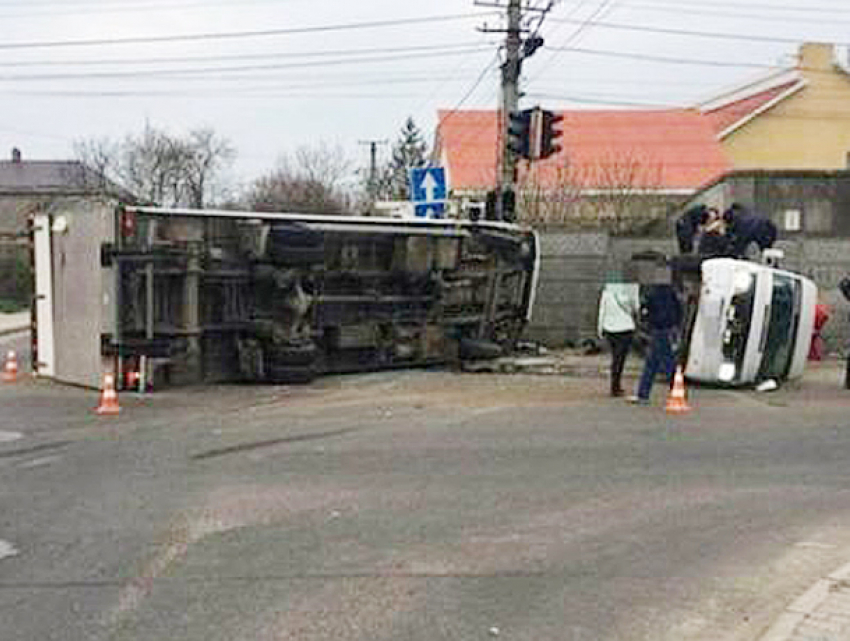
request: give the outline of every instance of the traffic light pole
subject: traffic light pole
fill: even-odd
[[[506,59],[502,67],[501,159],[501,174],[497,192],[501,194],[511,191],[515,191],[517,176],[517,158],[509,146],[508,130],[510,119],[510,114],[518,110],[519,100],[519,82],[521,63],[521,25],[522,11],[521,0],[510,0],[507,9],[507,16],[508,22],[506,44]],[[497,210],[501,220],[503,198],[497,198]]]
[[[529,110],[519,112],[519,82],[523,58],[529,57],[545,43],[536,31],[556,1],[550,0],[537,7],[523,0],[507,0],[507,28],[495,30],[484,28],[483,32],[495,32],[506,33],[505,52],[505,61],[501,68],[501,111],[499,124],[501,144],[496,188],[493,194],[494,207],[487,206],[500,221],[513,218],[515,214],[518,159],[522,157],[532,160],[532,155],[529,146],[531,139],[528,118],[535,117],[535,153],[539,153],[540,115]],[[523,40],[523,11],[538,12],[541,16],[536,28],[529,37]],[[505,7],[501,0],[475,0],[476,6]]]

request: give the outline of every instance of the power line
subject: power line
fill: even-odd
[[[593,20],[602,16],[609,11],[614,6],[611,0],[603,0],[595,9],[592,14],[580,22],[579,26],[570,34],[564,42],[562,46],[566,47],[577,40],[586,29],[589,23]],[[545,69],[549,68],[557,56],[557,54],[553,54],[549,58],[539,70],[532,80],[538,78],[542,74]],[[585,0],[581,1],[570,15],[572,15],[584,5]],[[557,51],[556,49],[548,48],[552,51]]]
[[[771,12],[800,12],[808,14],[817,13],[828,13],[833,14],[850,13],[850,9],[837,7],[813,6],[807,3],[800,5],[785,5],[773,3],[761,3],[748,1],[744,8],[748,10],[755,9]],[[636,0],[623,0],[629,5],[641,5],[647,2],[652,2],[656,4],[672,4],[677,8],[681,7],[696,6],[705,8],[708,4],[703,0]],[[710,7],[742,8],[740,3],[713,0],[709,3]]]
[[[796,23],[805,23],[823,25],[848,25],[850,21],[833,18],[816,18],[796,16],[792,17],[786,16],[760,14],[706,9],[704,6],[700,7],[675,5],[677,6],[648,4],[641,2],[629,3],[628,8],[638,8],[644,11],[650,11],[668,13],[714,16],[719,18],[750,19],[761,21],[781,22],[786,23],[791,19]]]
[[[209,98],[212,94],[218,99],[255,99],[268,100],[278,98],[286,100],[348,99],[357,100],[408,100],[416,98],[418,94],[410,93],[388,93],[384,92],[370,93],[347,93],[330,91],[329,93],[297,93],[286,90],[270,91],[266,93],[246,94],[235,94],[229,91],[214,94],[208,93],[172,91],[156,93],[140,90],[69,91],[53,90],[44,91],[15,91],[5,92],[6,95],[26,96],[32,98],[105,99],[140,98],[156,97],[157,98],[186,100],[196,98]]]
[[[674,109],[684,109],[682,106],[669,103],[648,102],[607,97],[600,96],[596,97],[576,94],[565,95],[533,92],[528,95],[542,99],[559,100],[584,104],[591,104],[605,106],[634,107],[659,109],[663,110]]]
[[[133,70],[129,71],[23,74],[12,74],[0,75],[0,82],[32,82],[66,80],[96,80],[129,78],[140,79],[144,78],[161,79],[171,78],[181,80],[198,79],[194,77],[212,74],[228,74],[293,69],[367,64],[372,63],[396,63],[400,61],[455,56],[458,51],[412,54],[404,56],[385,56],[360,58],[346,57],[335,60],[304,62],[208,67],[199,67],[176,69]],[[480,47],[471,51],[481,51]]]
[[[0,17],[7,18],[20,18],[61,15],[100,14],[110,14],[161,11],[168,11],[201,8],[205,10],[217,7],[233,7],[232,3],[224,2],[201,2],[167,3],[166,2],[134,3],[106,6],[102,3],[86,3],[78,4],[73,8],[69,9],[69,2],[28,2],[26,6],[28,11],[21,13],[2,13]],[[240,0],[240,7],[246,4],[273,4],[278,0]],[[13,3],[0,3],[0,10],[14,10],[20,8]],[[57,11],[56,7],[62,7],[69,10],[63,11]]]
[[[463,105],[472,95],[489,72],[491,72],[499,61],[498,51],[492,61],[488,64],[477,78],[471,87],[451,110],[441,118],[436,128],[439,129],[443,123],[460,110]]]
[[[622,52],[608,50],[588,49],[567,46],[549,48],[553,51],[586,55],[621,58],[638,61],[655,62],[668,64],[722,67],[745,68],[774,69],[782,68],[782,65],[762,63],[732,62],[713,60],[658,56],[649,54]]]
[[[720,32],[697,31],[683,29],[656,27],[641,25],[631,25],[601,21],[591,21],[590,26],[608,29],[666,34],[682,36],[722,39],[753,42],[763,42],[798,45],[801,38],[776,37],[747,34],[735,34]],[[552,21],[573,24],[584,24],[580,21],[561,18],[561,19],[552,18]],[[840,45],[844,43],[832,43]]]
[[[454,51],[462,53],[476,47],[489,51],[489,45],[478,42],[451,44],[425,45],[406,47],[374,48],[366,48],[343,50],[303,51],[256,54],[241,54],[202,56],[142,57],[98,59],[59,59],[16,61],[0,61],[0,67],[20,67],[59,66],[64,67],[157,64],[228,61],[235,60],[263,60],[285,58],[320,58],[324,57],[438,51]]]
[[[417,105],[412,111],[412,113],[418,113],[429,102],[430,102],[437,93],[450,82],[455,81],[460,72],[463,65],[466,61],[471,58],[471,54],[468,54],[463,61],[454,66],[453,73],[452,75],[444,77],[442,81],[430,91],[426,98],[419,101]],[[472,92],[473,93],[483,79],[483,76],[479,76],[474,83]],[[489,66],[493,65],[491,62]]]
[[[202,87],[188,91],[169,89],[125,88],[107,89],[15,89],[3,90],[8,95],[57,96],[65,95],[78,97],[112,95],[118,96],[135,95],[151,97],[167,97],[175,94],[196,96],[245,95],[269,95],[269,91],[276,93],[309,89],[324,89],[328,92],[315,95],[326,95],[339,87],[411,85],[433,82],[440,79],[433,76],[419,77],[406,76],[398,78],[389,77],[356,79],[334,79],[330,85],[327,77],[297,78],[292,82],[281,83],[280,79],[270,78],[265,84],[258,84],[221,87]],[[458,78],[454,82],[461,82]]]
[[[164,36],[145,36],[109,39],[99,39],[0,43],[0,50],[14,50],[48,48],[103,46],[185,42],[282,36],[384,28],[408,25],[446,22],[473,18],[478,19],[493,14],[493,12],[473,13],[435,16],[331,25],[249,31],[204,33]]]

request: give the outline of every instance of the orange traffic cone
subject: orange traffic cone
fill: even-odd
[[[120,411],[117,393],[115,387],[115,379],[113,374],[108,373],[103,376],[103,386],[99,405],[95,410],[98,415],[117,415]]]
[[[2,377],[3,382],[9,383],[16,382],[18,371],[18,365],[15,351],[8,351],[7,357]]]
[[[669,413],[682,413],[690,411],[691,407],[687,404],[685,396],[685,385],[683,372],[680,365],[676,370],[674,378],[674,384],[669,393],[666,405],[666,411]]]

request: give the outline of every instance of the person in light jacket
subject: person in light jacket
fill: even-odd
[[[611,352],[610,381],[610,394],[615,397],[624,395],[622,384],[622,373],[636,331],[636,320],[640,312],[639,291],[637,284],[617,283],[607,283],[604,288],[600,299],[598,321],[598,335],[609,343]]]

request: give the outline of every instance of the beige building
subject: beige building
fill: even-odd
[[[740,85],[701,105],[700,110],[714,121],[723,150],[735,169],[795,169],[837,170],[847,168],[850,151],[850,74],[846,49],[827,44],[809,43],[801,46],[794,67],[775,71]]]

